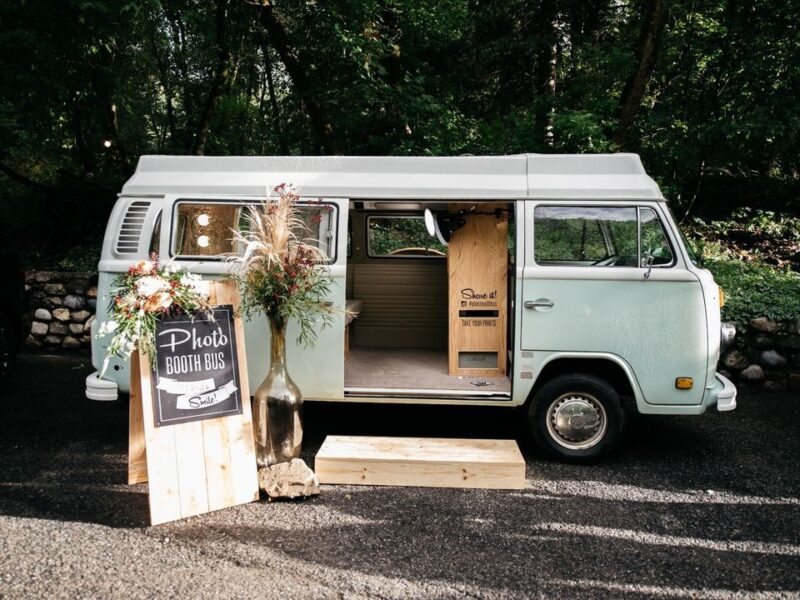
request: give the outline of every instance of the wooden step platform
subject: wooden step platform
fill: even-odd
[[[343,484],[502,489],[523,489],[525,481],[525,462],[515,441],[509,440],[395,437],[332,436],[326,438],[315,458],[315,470],[321,484]]]

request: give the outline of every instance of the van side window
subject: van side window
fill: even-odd
[[[428,234],[422,215],[394,215],[390,216],[368,216],[367,221],[367,256],[372,257],[444,257],[446,253],[446,248]]]
[[[638,263],[637,211],[635,207],[556,207],[538,206],[534,212],[534,256],[537,263],[542,265],[575,266],[615,266],[636,267]]]
[[[234,252],[242,252],[243,248],[233,242],[233,230],[243,231],[247,226],[247,208],[238,202],[218,202],[180,201],[176,205],[171,244],[172,254],[178,257],[197,257],[222,258],[223,255]],[[311,202],[300,206],[300,216],[304,226],[296,235],[308,244],[318,247],[329,257],[334,258],[336,249],[336,210],[333,204]]]
[[[534,211],[534,257],[537,264],[555,266],[642,267],[646,266],[648,258],[652,256],[654,266],[674,264],[674,255],[662,224],[654,210],[646,207],[623,207],[537,206]]]

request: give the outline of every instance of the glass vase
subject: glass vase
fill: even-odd
[[[300,456],[303,434],[302,409],[302,394],[289,375],[286,366],[286,328],[270,320],[271,340],[271,361],[267,376],[255,392],[253,400],[253,414],[257,465],[260,468],[287,461]]]

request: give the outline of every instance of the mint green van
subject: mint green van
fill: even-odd
[[[480,405],[515,408],[540,446],[566,460],[594,460],[612,448],[624,428],[627,413],[698,415],[713,407],[724,412],[736,407],[736,388],[714,369],[734,333],[719,320],[723,294],[686,244],[662,194],[636,155],[526,155],[495,157],[141,157],[135,173],[125,185],[109,220],[99,265],[98,305],[93,331],[103,322],[113,277],[153,252],[207,278],[223,277],[227,268],[220,255],[233,250],[229,229],[239,226],[244,203],[261,200],[275,185],[285,182],[297,187],[315,230],[311,236],[329,258],[328,268],[333,279],[329,301],[342,309],[333,326],[320,329],[315,347],[297,345],[290,325],[287,363],[306,400],[332,402]],[[489,203],[508,219],[505,375],[486,377],[454,376],[448,372],[448,236],[458,224],[451,214],[454,205],[478,208]],[[268,367],[269,332],[265,320],[246,322],[246,345],[249,380],[260,382]],[[112,400],[129,388],[128,364],[115,359],[102,380],[96,372],[86,378],[86,395],[93,400]],[[93,367],[100,370],[108,340],[93,339]]]

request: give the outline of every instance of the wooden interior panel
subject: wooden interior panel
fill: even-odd
[[[350,264],[347,269],[353,273],[353,292],[351,297],[363,301],[361,314],[352,324],[352,342],[354,346],[364,347],[446,349],[448,342],[448,317],[447,266],[445,260],[420,258],[416,259],[375,259],[365,263]]]

